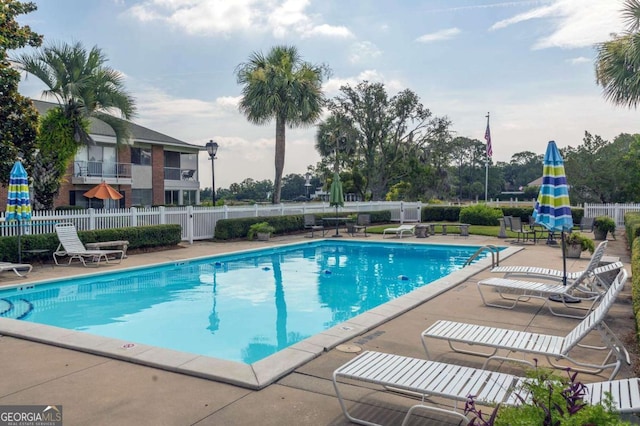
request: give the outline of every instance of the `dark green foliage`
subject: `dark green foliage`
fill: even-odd
[[[503,217],[502,209],[489,207],[483,204],[478,204],[463,208],[460,212],[459,219],[460,223],[467,223],[473,225],[478,225],[495,226],[499,225],[499,219]]]
[[[594,229],[597,229],[605,233],[605,236],[609,231],[612,235],[615,231],[616,226],[614,220],[606,216],[597,216],[594,221]]]
[[[176,224],[158,225],[138,227],[120,228],[86,231],[78,231],[78,235],[83,243],[125,240],[129,241],[129,250],[173,246],[177,245],[181,240],[181,226]],[[21,244],[22,250],[41,249],[46,249],[50,252],[28,258],[31,259],[50,260],[52,253],[58,246],[59,242],[56,233],[51,234],[21,235]],[[0,261],[18,262],[18,239],[14,236],[9,237],[0,237]]]
[[[445,221],[458,222],[460,215],[461,207],[457,206],[427,206],[422,209],[421,214],[421,222],[436,222]]]
[[[40,124],[40,133],[38,139],[39,151],[35,157],[34,164],[32,171],[34,199],[34,207],[39,210],[52,210],[54,198],[58,193],[60,186],[66,173],[68,164],[72,161],[80,143],[75,141],[73,133],[73,123],[63,112],[61,108],[52,108],[42,118]],[[80,121],[86,132],[88,129],[88,120]]]
[[[19,26],[16,20],[17,15],[27,14],[36,10],[36,6],[33,2],[24,3],[12,0],[3,0],[0,4],[0,178],[1,182],[7,182],[12,165],[21,153],[25,161],[25,166],[28,172],[31,167],[30,159],[36,147],[37,123],[38,114],[30,100],[19,94],[18,89],[20,78],[19,72],[10,66],[7,50],[22,48],[26,46],[36,47],[42,43],[42,36],[31,31],[28,26]]]
[[[266,222],[275,228],[274,234],[284,234],[300,232],[304,230],[304,215],[289,215],[287,216],[259,217],[228,219],[222,219],[217,221],[214,235],[216,240],[227,240],[245,238],[248,236],[250,227],[257,223]],[[375,212],[359,212],[370,214],[370,220],[372,224],[377,223],[389,223],[392,214],[388,211],[377,211]],[[334,217],[335,213],[315,214],[317,220],[323,217]],[[343,217],[348,215],[344,212]]]

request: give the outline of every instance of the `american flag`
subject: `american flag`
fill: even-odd
[[[487,122],[486,133],[485,131],[484,140],[485,138],[487,144],[486,146],[486,150],[487,158],[491,158],[493,153],[492,148],[491,138],[490,131],[489,122]]]

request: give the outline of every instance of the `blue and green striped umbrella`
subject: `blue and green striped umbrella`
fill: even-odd
[[[16,161],[11,171],[9,181],[8,196],[5,220],[7,222],[16,220],[18,223],[18,262],[21,263],[21,245],[22,223],[31,219],[31,209],[28,177],[25,169],[20,161]]]
[[[570,231],[573,227],[573,221],[571,212],[567,181],[564,168],[564,162],[554,140],[550,141],[544,158],[543,179],[533,213],[533,217],[536,223],[541,224],[549,230],[555,232]]]
[[[533,213],[533,217],[536,223],[542,225],[552,232],[561,232],[562,251],[563,259],[563,272],[564,270],[563,282],[566,286],[566,251],[564,237],[564,231],[570,231],[573,227],[573,222],[563,159],[556,145],[555,141],[549,141],[543,164],[543,179]],[[565,303],[571,301],[565,299]]]
[[[32,211],[30,201],[28,176],[25,169],[20,161],[16,161],[11,171],[10,176],[8,192],[8,199],[5,218],[6,221],[16,220],[19,221],[26,221],[30,220]]]

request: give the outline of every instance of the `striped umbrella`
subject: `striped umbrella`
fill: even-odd
[[[10,176],[8,192],[8,198],[5,219],[7,221],[17,220],[18,224],[18,254],[19,264],[21,261],[21,239],[22,229],[21,222],[27,221],[31,219],[31,209],[28,178],[26,171],[20,161],[16,161],[11,171]]]
[[[533,217],[536,223],[540,224],[552,232],[561,232],[564,274],[563,282],[566,286],[566,254],[564,238],[564,231],[570,231],[573,227],[573,221],[571,212],[567,181],[562,157],[556,145],[555,141],[550,141],[544,158],[543,179],[533,213]]]

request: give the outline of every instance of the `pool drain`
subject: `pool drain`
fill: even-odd
[[[336,348],[338,351],[346,353],[357,353],[363,350],[362,349],[362,348],[356,345],[350,344],[344,344],[342,345],[338,345]]]

